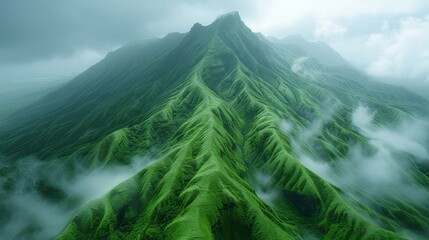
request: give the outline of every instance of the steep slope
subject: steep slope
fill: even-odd
[[[15,111],[35,102],[35,101],[40,99],[50,92],[63,86],[67,81],[73,78],[70,76],[50,76],[48,77],[42,77],[30,79],[12,80],[7,81],[2,83],[2,89],[0,89],[0,125],[3,125],[3,119],[5,119]]]
[[[3,153],[10,154],[18,152],[21,156],[43,150],[42,156],[47,157],[62,151],[70,153],[77,149],[74,145],[90,142],[104,134],[125,125],[129,121],[139,121],[133,117],[149,116],[159,102],[159,98],[163,97],[181,81],[173,76],[186,75],[186,68],[174,68],[179,62],[183,64],[180,50],[172,51],[182,40],[184,34],[171,34],[160,40],[151,40],[132,46],[126,47],[110,54],[104,59],[77,77],[69,84],[63,88],[50,94],[40,101],[19,112],[13,116],[9,128],[13,131],[6,131],[1,134],[4,148]],[[76,140],[89,130],[93,133],[76,143]],[[25,146],[25,150],[18,147],[16,141]],[[174,77],[175,81],[171,84],[167,84]],[[38,139],[38,142],[28,141],[32,139]],[[162,69],[172,69],[166,72]]]
[[[84,204],[74,215],[58,239],[299,239],[317,238],[332,239],[400,239],[403,232],[423,235],[428,227],[428,209],[420,204],[401,199],[387,200],[367,196],[367,200],[374,202],[375,207],[370,208],[356,200],[355,196],[317,175],[303,164],[294,145],[294,138],[311,126],[314,119],[325,119],[320,135],[302,145],[309,154],[331,162],[345,160],[352,142],[368,146],[368,141],[351,122],[351,114],[359,101],[364,101],[370,106],[377,108],[376,122],[381,123],[394,122],[411,115],[415,116],[428,114],[427,101],[401,89],[372,82],[351,67],[324,66],[319,62],[310,60],[311,69],[319,73],[314,79],[293,72],[293,65],[299,55],[261,38],[244,25],[237,13],[230,13],[219,18],[208,27],[196,23],[188,34],[175,34],[136,46],[129,46],[110,54],[102,61],[72,81],[68,86],[53,93],[15,117],[26,119],[12,124],[1,132],[0,152],[12,158],[33,154],[46,159],[59,158],[65,162],[80,162],[89,168],[106,167],[113,164],[129,164],[133,156],[153,154],[159,159],[119,185],[103,197]],[[417,165],[412,169],[419,185],[428,189],[429,179]],[[276,192],[275,197],[267,198],[258,190],[261,185]],[[282,131],[281,124],[285,119],[296,127],[290,131]],[[399,214],[397,209],[406,205]]]

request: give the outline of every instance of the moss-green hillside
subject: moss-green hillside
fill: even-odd
[[[154,151],[159,161],[143,169],[131,178],[123,182],[102,198],[86,203],[77,210],[57,239],[312,239],[401,239],[404,231],[422,235],[429,226],[429,210],[420,204],[401,199],[387,199],[361,195],[372,204],[363,204],[348,192],[322,178],[303,165],[292,142],[317,119],[325,119],[320,134],[301,144],[307,153],[324,161],[335,162],[347,158],[350,146],[356,144],[368,145],[367,140],[351,122],[351,113],[361,100],[377,110],[376,120],[379,124],[396,122],[403,118],[428,114],[428,101],[398,88],[373,82],[349,66],[326,66],[316,61],[308,63],[317,74],[317,80],[300,76],[291,70],[294,60],[300,57],[296,52],[270,42],[251,32],[236,14],[229,14],[218,19],[209,26],[195,25],[188,34],[172,34],[162,39],[124,48],[110,54],[102,61],[72,81],[68,86],[53,93],[31,107],[16,114],[14,119],[25,118],[10,124],[1,134],[0,152],[14,159],[31,154],[46,159],[59,158],[66,162],[79,160],[89,168],[105,167],[114,164],[129,164],[132,157]],[[268,202],[257,190],[260,173],[269,178],[267,187],[277,194]],[[429,179],[416,164],[413,174],[422,187],[429,188]],[[282,131],[280,124],[285,120],[293,124],[296,128],[287,132]]]

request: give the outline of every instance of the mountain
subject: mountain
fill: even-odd
[[[59,239],[326,239],[426,239],[429,227],[429,210],[426,205],[429,185],[428,143],[414,122],[429,115],[429,101],[402,88],[375,82],[348,64],[324,64],[324,58],[314,56],[316,50],[288,48],[277,42],[268,40],[252,32],[243,22],[238,13],[234,12],[219,17],[207,27],[196,23],[188,33],[172,33],[161,39],[152,39],[118,49],[61,88],[12,115],[7,125],[0,130],[0,152],[3,156],[0,168],[3,199],[11,195],[17,196],[30,187],[45,204],[52,203],[73,209],[67,224],[41,236],[41,221],[34,220],[23,227],[9,228],[14,212],[13,204],[1,200],[0,208],[4,213],[0,221],[0,228],[12,238],[22,239],[55,237]],[[63,187],[63,177],[76,178],[83,172],[130,166],[137,163],[138,169],[101,196],[80,201]],[[22,163],[27,155],[38,159],[36,171],[28,175]],[[393,160],[378,164],[378,156],[387,156],[406,164],[396,172],[392,172]],[[112,171],[95,184],[101,189],[117,176]],[[402,135],[387,129],[409,120]],[[17,182],[25,177],[31,180],[22,190]],[[374,169],[389,172],[394,177],[371,173]],[[86,176],[75,192],[91,183]],[[411,138],[411,131],[422,138],[418,141],[404,141]],[[418,189],[417,198],[411,198],[410,189]],[[404,183],[402,176],[408,180],[406,188],[396,182]],[[356,176],[350,182],[348,176]]]
[[[339,66],[344,65],[351,65],[344,58],[327,44],[323,42],[309,42],[300,35],[291,35],[282,39],[278,39],[272,38],[272,40],[290,51],[294,51],[299,54],[317,59],[320,62],[326,65],[335,65]]]
[[[11,80],[7,80],[2,82],[2,89],[0,89],[0,125],[2,124],[3,118],[11,114],[15,110],[26,106],[43,97],[48,93],[52,91],[60,86],[72,78],[68,76],[46,76],[36,78],[24,79],[16,80],[18,79]]]

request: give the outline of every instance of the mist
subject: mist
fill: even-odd
[[[321,7],[310,0],[296,1],[273,1],[267,4],[258,0],[246,1],[172,1],[126,0],[121,2],[109,1],[84,1],[62,2],[47,0],[28,2],[17,0],[2,0],[0,4],[0,27],[2,34],[0,41],[0,85],[4,77],[16,79],[24,73],[32,77],[49,75],[58,69],[65,70],[59,74],[67,72],[79,73],[95,63],[94,56],[104,56],[110,51],[133,41],[164,36],[170,32],[187,32],[195,22],[208,24],[221,14],[231,11],[239,11],[244,20],[253,31],[280,38],[290,35],[299,34],[312,41],[325,41],[354,65],[372,75],[388,79],[387,81],[406,86],[413,85],[428,87],[428,65],[427,42],[429,34],[428,13],[429,6],[427,2],[418,0],[402,1],[363,1],[351,0],[346,2],[328,1]]]
[[[37,77],[30,77],[28,78],[0,81],[0,127],[8,118],[8,117],[16,111],[21,109],[31,104],[47,95],[50,92],[62,86],[72,79],[74,75],[49,75],[51,76]],[[0,74],[1,76],[1,69]]]
[[[363,105],[359,105],[357,109],[353,112],[352,119],[352,123],[357,127],[363,135],[372,141],[374,145],[379,144],[384,145],[387,147],[409,153],[422,159],[426,159],[429,158],[429,154],[427,149],[422,145],[428,142],[428,124],[422,120],[414,119],[405,119],[392,128],[378,127],[373,124],[375,112],[371,112],[369,108]]]
[[[86,202],[102,197],[120,183],[130,178],[142,169],[155,162],[157,160],[149,156],[134,156],[129,165],[117,165],[90,170],[76,164],[71,168],[79,170],[72,176],[67,175],[71,167],[57,160],[47,162],[31,157],[21,159],[15,164],[5,158],[1,159],[0,170],[2,174],[0,181],[0,209],[3,213],[0,217],[0,235],[4,239],[48,239],[58,234],[65,226],[77,208]]]
[[[427,122],[421,120],[409,118],[404,119],[394,125],[386,126],[376,125],[374,119],[376,112],[370,110],[370,108],[360,104],[354,111],[352,115],[352,124],[357,127],[362,135],[368,139],[368,143],[375,150],[369,154],[359,145],[353,146],[349,152],[348,161],[341,161],[340,170],[337,174],[345,186],[355,186],[360,188],[373,195],[381,194],[388,198],[394,198],[397,193],[403,198],[407,198],[412,201],[422,203],[429,201],[429,192],[419,184],[415,176],[416,168],[415,162],[427,162],[429,157],[428,150],[424,146],[427,142],[427,136],[429,129]]]
[[[271,206],[275,206],[275,201],[279,195],[281,193],[275,189],[274,184],[270,175],[261,171],[257,171],[251,175],[254,178],[249,181],[251,185],[255,190],[257,196],[265,202]]]
[[[427,148],[429,129],[427,122],[412,118],[403,119],[398,123],[388,126],[376,124],[374,118],[377,113],[364,105],[360,104],[352,113],[351,122],[368,141],[367,145],[357,143],[351,144],[347,156],[343,159],[339,159],[334,162],[314,154],[305,149],[315,143],[315,136],[320,135],[324,126],[330,119],[321,120],[317,119],[304,129],[285,120],[281,122],[279,128],[290,138],[294,151],[294,155],[304,166],[332,184],[337,186],[347,193],[359,198],[362,192],[369,196],[390,199],[405,199],[418,204],[423,204],[429,201],[429,192],[419,184],[415,174],[417,170],[416,163],[429,163],[429,156]],[[299,137],[293,137],[290,131],[297,127],[300,133]]]
[[[309,67],[307,65],[310,60],[308,57],[302,57],[298,58],[292,63],[291,70],[293,72],[299,76],[310,80],[316,80],[318,75],[318,73],[313,69],[312,69]]]

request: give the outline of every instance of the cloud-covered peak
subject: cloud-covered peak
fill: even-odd
[[[216,17],[216,21],[220,20],[229,19],[241,20],[241,19],[240,15],[238,11],[233,11],[223,14],[220,15]]]
[[[405,78],[414,78],[417,84],[424,82],[429,83],[428,63],[429,59],[426,45],[428,32],[427,27],[429,2],[418,0],[401,1],[397,0],[363,1],[353,0],[340,2],[332,0],[327,0],[323,5],[315,4],[313,0],[294,1],[286,0],[272,0],[269,5],[264,1],[257,0],[217,1],[157,1],[143,0],[105,1],[99,0],[89,1],[79,0],[66,2],[62,1],[46,0],[37,1],[3,0],[0,4],[0,27],[2,35],[0,42],[0,80],[21,78],[24,72],[28,75],[36,76],[52,74],[52,69],[70,69],[70,72],[79,73],[100,59],[107,53],[128,43],[148,38],[161,37],[171,31],[187,32],[196,21],[205,26],[211,23],[219,13],[228,12],[217,19],[231,19],[241,23],[241,17],[248,27],[256,32],[261,32],[266,35],[281,37],[293,34],[299,34],[312,41],[325,41],[336,50],[350,63],[374,75],[391,78],[398,78],[398,83],[406,86],[410,84]],[[88,51],[100,56],[95,60],[82,60]],[[40,64],[49,65],[46,69],[37,68]]]
[[[245,26],[245,24],[242,20],[239,13],[236,11],[232,11],[234,12],[228,12],[228,13],[217,16],[217,17],[213,23],[214,24],[218,25],[222,25],[222,27],[235,26]]]

